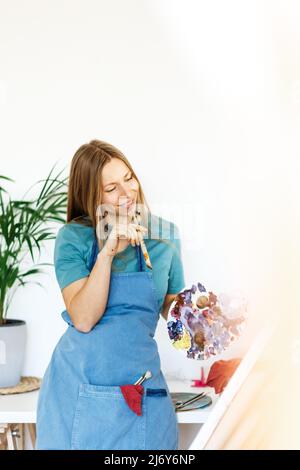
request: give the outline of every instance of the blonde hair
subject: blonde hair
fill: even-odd
[[[144,195],[141,184],[129,161],[119,149],[109,143],[95,139],[85,144],[81,145],[74,155],[72,159],[69,178],[68,191],[67,214],[67,223],[73,221],[96,228],[98,222],[96,219],[97,208],[101,203],[102,194],[101,175],[104,165],[109,162],[113,158],[117,158],[124,162],[126,166],[130,169],[139,186],[139,190],[137,196],[137,204],[142,205],[146,207],[146,212],[151,211]]]

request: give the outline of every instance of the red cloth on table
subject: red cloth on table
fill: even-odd
[[[211,367],[206,381],[206,385],[214,388],[216,394],[221,393],[224,389],[238,366],[242,360],[239,358],[235,358],[230,360],[220,360],[215,362]]]
[[[128,385],[119,386],[125,399],[130,409],[138,415],[141,416],[142,414],[142,399],[144,392],[144,387],[141,385],[128,384]]]

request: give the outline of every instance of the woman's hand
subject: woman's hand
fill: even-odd
[[[143,226],[137,224],[131,223],[120,223],[113,225],[112,229],[108,237],[102,250],[107,255],[113,257],[116,255],[118,248],[119,243],[119,239],[129,239],[133,247],[140,244],[140,240],[139,236],[142,236],[142,232],[147,232],[147,228]],[[140,235],[137,233],[140,232]]]

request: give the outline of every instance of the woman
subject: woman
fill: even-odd
[[[178,449],[178,426],[170,394],[160,367],[160,359],[154,336],[160,312],[166,319],[169,306],[177,294],[185,285],[178,227],[151,214],[139,181],[129,162],[119,149],[103,141],[93,140],[78,149],[72,160],[69,180],[67,222],[59,231],[56,239],[54,256],[55,272],[66,307],[62,316],[69,326],[56,346],[42,382],[37,411],[37,434],[36,449]],[[122,394],[120,385],[134,384],[148,369],[153,375],[143,382],[142,414],[138,415],[129,407]],[[143,234],[152,267],[147,266],[141,251],[140,238]],[[140,214],[140,224],[132,217]]]

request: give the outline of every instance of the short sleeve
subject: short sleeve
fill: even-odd
[[[77,280],[89,276],[90,272],[86,264],[81,247],[82,247],[82,242],[77,232],[69,225],[63,225],[58,232],[55,243],[54,254],[54,262],[56,278],[61,290],[68,285]]]
[[[168,288],[167,293],[170,294],[176,294],[180,292],[185,286],[185,278],[183,265],[182,260],[181,245],[180,234],[177,226],[174,223],[174,240],[172,240],[172,244],[174,244],[174,248],[171,263],[169,274],[168,284]]]

